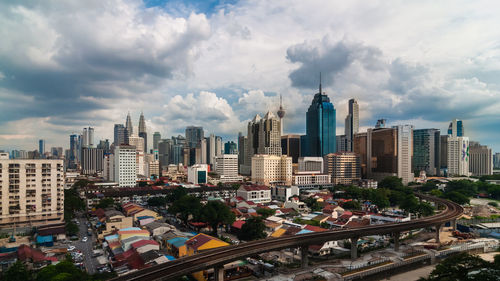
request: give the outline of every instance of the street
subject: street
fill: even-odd
[[[95,235],[88,236],[87,230],[88,228],[87,223],[88,221],[84,218],[79,218],[79,240],[74,243],[75,247],[83,253],[84,263],[86,269],[89,274],[96,274],[96,269],[97,261],[92,257],[93,253],[93,246],[95,239]],[[82,242],[82,237],[88,237],[87,242]]]

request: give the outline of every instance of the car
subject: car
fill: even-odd
[[[77,248],[76,247],[71,245],[69,246],[68,246],[67,250],[69,251],[73,251]]]
[[[83,237],[82,242],[87,242],[88,241],[88,237]]]

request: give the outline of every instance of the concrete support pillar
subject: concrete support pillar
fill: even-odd
[[[436,243],[440,244],[440,234],[441,224],[438,224],[435,226],[436,230],[436,239],[435,237]]]
[[[357,259],[357,243],[359,239],[358,237],[354,237],[352,238],[351,239],[351,259]]]
[[[394,235],[394,249],[395,251],[399,251],[400,241],[400,233],[398,232],[396,232],[392,235]]]
[[[218,267],[215,267],[214,270],[214,277],[215,281],[224,281],[224,267],[222,266]]]
[[[308,267],[308,262],[309,264],[308,257],[308,245],[304,245],[300,247],[301,251],[301,267],[304,268]]]
[[[457,229],[457,223],[456,219],[455,219],[450,222],[453,232],[454,231]]]

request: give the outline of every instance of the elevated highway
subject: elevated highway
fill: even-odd
[[[463,208],[459,205],[444,199],[434,197],[422,194],[414,194],[418,197],[425,200],[434,202],[444,207],[442,211],[432,216],[422,218],[407,222],[391,223],[376,225],[370,225],[363,228],[335,230],[276,238],[269,238],[205,251],[196,255],[185,257],[169,262],[134,272],[112,279],[113,281],[132,280],[174,280],[179,277],[187,274],[211,268],[219,269],[225,264],[230,262],[257,254],[281,249],[302,247],[303,253],[308,245],[320,244],[329,241],[351,239],[352,243],[352,254],[356,250],[355,246],[358,239],[363,236],[390,234],[395,234],[395,247],[399,246],[399,235],[401,232],[428,227],[436,227],[439,237],[439,229],[443,223],[454,221],[463,214]]]

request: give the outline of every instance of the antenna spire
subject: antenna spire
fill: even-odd
[[[321,73],[320,71],[320,76],[319,89],[319,93],[322,94],[322,90],[321,79]]]

